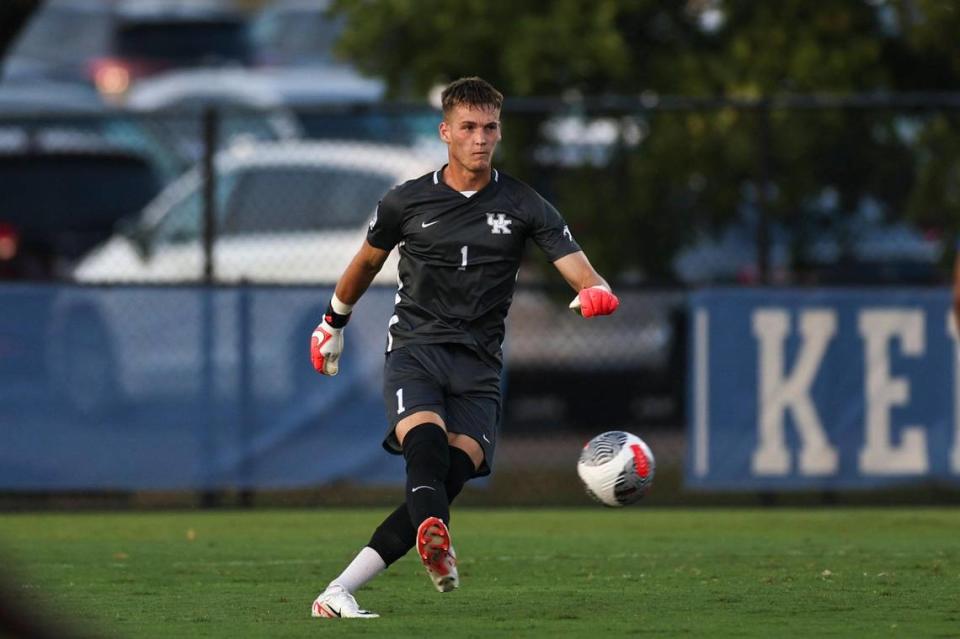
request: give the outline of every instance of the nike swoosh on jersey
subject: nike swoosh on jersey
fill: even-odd
[[[421,489],[427,488],[425,489],[435,490],[433,487],[424,485],[420,485],[422,486],[418,486],[411,489],[411,492],[415,492]]]
[[[422,228],[426,228],[435,224],[439,222],[439,220],[434,220],[430,222],[422,222],[421,225]]]

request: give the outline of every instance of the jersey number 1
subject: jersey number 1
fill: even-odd
[[[464,245],[461,249],[462,261],[459,270],[464,270],[467,265],[468,257],[468,246]]]

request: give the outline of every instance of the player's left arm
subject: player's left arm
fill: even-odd
[[[564,278],[578,294],[570,304],[570,308],[584,317],[590,317],[602,315],[608,315],[614,312],[619,305],[619,300],[607,282],[596,272],[583,251],[575,251],[552,262]]]

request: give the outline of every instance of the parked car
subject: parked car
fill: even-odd
[[[217,236],[213,254],[214,271],[217,282],[334,283],[361,243],[380,197],[395,184],[431,171],[436,167],[408,149],[345,141],[316,142],[242,143],[222,151],[215,157],[216,183]],[[178,282],[201,281],[203,274],[203,181],[199,166],[172,183],[145,208],[137,223],[85,256],[73,272],[79,282]],[[396,283],[395,255],[377,278],[378,283]]]
[[[178,147],[196,162],[202,149],[202,137],[199,132],[200,110],[206,107],[216,108],[221,115],[220,137],[223,141],[238,136],[261,140],[278,140],[296,138],[361,140],[416,148],[417,154],[428,155],[435,163],[446,161],[446,147],[439,139],[438,126],[442,116],[441,111],[426,106],[401,110],[369,108],[382,100],[385,91],[382,83],[359,75],[346,67],[190,69],[172,71],[139,81],[124,98],[124,107],[131,111],[161,114],[163,125],[169,127]]]
[[[180,70],[163,74],[142,82],[133,88],[125,101],[126,106],[140,110],[157,108],[177,102],[230,103],[265,109],[269,108],[336,105],[366,105],[378,102],[384,97],[384,87],[381,82],[363,77],[343,67],[313,69],[262,68],[200,69]]]
[[[48,279],[60,277],[69,271],[75,261],[113,233],[115,224],[124,217],[136,215],[162,186],[158,173],[147,157],[131,149],[116,145],[97,134],[65,130],[28,130],[18,127],[0,127],[0,184],[4,184],[0,210],[0,279]]]
[[[251,69],[186,69],[161,74],[138,82],[128,93],[124,100],[124,108],[130,112],[150,116],[164,131],[166,140],[190,166],[201,160],[205,151],[204,114],[207,109],[216,109],[216,138],[218,146],[228,146],[238,141],[271,141],[288,140],[302,137],[303,132],[297,117],[284,106],[282,98],[269,87],[264,87]]]
[[[136,80],[168,69],[201,66],[247,65],[251,58],[246,19],[237,10],[222,2],[182,2],[151,0],[132,2],[114,2],[107,0],[51,0],[40,7],[11,47],[4,65],[4,80],[57,80],[91,84],[106,98],[122,96]]]
[[[341,141],[244,144],[223,151],[216,156],[217,238],[214,249],[215,280],[219,283],[266,283],[332,285],[361,244],[380,197],[392,186],[435,169],[407,149]],[[52,309],[50,351],[56,394],[84,414],[97,414],[128,401],[195,396],[202,365],[203,288],[161,287],[144,294],[143,288],[82,286],[63,288]],[[158,194],[126,234],[115,235],[83,259],[74,272],[77,281],[88,284],[199,282],[202,278],[203,187],[199,170],[192,170]],[[302,303],[311,297],[301,294],[275,308],[258,308],[256,316],[271,323],[270,333],[289,337],[255,350],[256,366],[278,371],[256,387],[260,398],[288,398],[297,384],[310,379],[308,362],[287,348],[304,343],[322,310]],[[222,325],[236,308],[216,310],[217,332],[225,337],[215,345],[214,363],[218,371],[237,371],[238,351],[232,329]],[[396,255],[395,251],[375,282],[396,286]],[[145,338],[162,349],[153,348],[149,357],[142,357]],[[216,383],[229,385],[235,381],[218,374]],[[137,295],[143,295],[147,312],[136,306]],[[358,320],[383,324],[382,317]],[[372,298],[392,301],[388,294]]]
[[[25,82],[0,82],[0,113],[4,114],[35,115],[40,114],[61,115],[65,113],[74,114],[98,114],[104,111],[105,105],[100,95],[94,88],[69,82],[48,81]]]
[[[250,27],[254,61],[257,66],[282,67],[347,67],[348,65],[336,57],[334,47],[343,30],[344,22],[342,17],[330,15],[329,0],[279,0],[264,4],[261,10],[251,19]]]
[[[39,80],[33,81],[18,81],[0,82],[0,131],[8,141],[14,139],[30,140],[59,139],[61,146],[69,146],[69,139],[86,140],[80,145],[88,145],[89,140],[99,138],[105,143],[122,150],[128,150],[147,157],[165,183],[177,177],[194,164],[195,160],[187,162],[168,135],[167,122],[162,118],[147,117],[106,102],[94,87],[65,81]]]

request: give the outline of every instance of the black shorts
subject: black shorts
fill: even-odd
[[[382,445],[389,452],[400,455],[402,451],[394,431],[397,422],[417,411],[434,411],[443,418],[448,432],[467,435],[479,443],[484,453],[484,460],[475,476],[490,475],[494,455],[501,412],[500,371],[480,358],[478,354],[467,346],[456,344],[412,344],[387,353],[384,368],[384,396],[389,428]]]

